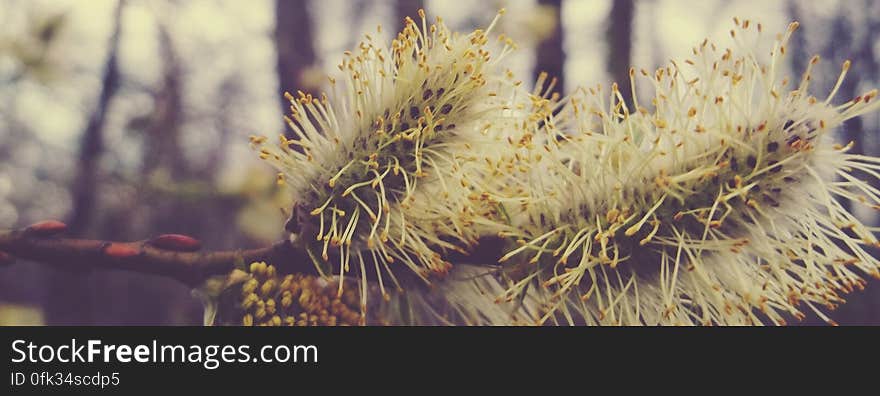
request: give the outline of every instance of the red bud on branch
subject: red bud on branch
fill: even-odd
[[[162,234],[148,242],[149,244],[158,248],[167,250],[185,252],[193,252],[201,249],[201,243],[196,239],[186,235],[176,234]]]
[[[103,253],[110,257],[117,258],[125,258],[135,256],[141,253],[139,250],[127,244],[123,243],[110,243],[103,248]]]
[[[63,232],[67,230],[67,226],[65,223],[55,220],[48,220],[33,224],[27,227],[26,231],[40,236],[50,236],[58,234]]]
[[[49,237],[66,229],[63,223],[56,221],[45,221],[24,228],[9,230],[0,230],[0,265],[11,263],[13,259],[38,262],[69,270],[86,271],[93,268],[126,270],[142,273],[166,276],[190,286],[201,285],[209,276],[226,274],[235,269],[237,264],[267,261],[287,263],[287,271],[314,274],[315,268],[304,251],[297,249],[286,239],[265,247],[219,251],[186,251],[199,249],[200,243],[194,238],[182,235],[161,235],[152,239],[128,242]]]

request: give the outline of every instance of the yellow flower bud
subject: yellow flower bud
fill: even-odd
[[[256,302],[259,301],[259,297],[255,294],[253,293],[249,293],[244,299],[241,304],[241,307],[246,310],[248,310],[252,307],[253,307]]]
[[[282,295],[281,304],[282,308],[287,308],[291,306],[293,302],[292,293],[289,291],[284,291]]]
[[[270,314],[275,314],[276,310],[276,304],[274,299],[267,299],[265,305],[266,311]]]
[[[284,277],[282,283],[281,281],[280,289],[283,290],[288,290],[292,284],[293,282],[293,275],[288,275]]]
[[[249,294],[256,290],[256,289],[258,285],[258,281],[257,280],[252,278],[245,282],[242,287],[242,296],[245,297]]]
[[[265,297],[271,295],[275,289],[277,282],[273,279],[268,279],[267,281],[263,283],[260,289],[260,291],[261,295]]]

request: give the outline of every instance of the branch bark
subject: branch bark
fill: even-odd
[[[60,237],[67,229],[66,224],[56,221],[44,221],[22,229],[10,230],[0,230],[0,262],[10,263],[14,257],[44,263],[51,266],[76,272],[82,272],[94,269],[126,270],[169,277],[190,286],[196,286],[212,276],[231,272],[238,263],[248,263],[256,261],[265,261],[291,272],[314,273],[315,269],[306,255],[297,249],[286,239],[269,246],[251,249],[220,251],[200,251],[200,242],[186,235],[166,234],[150,239],[131,242],[64,238]]]

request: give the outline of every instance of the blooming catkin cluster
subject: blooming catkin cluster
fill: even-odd
[[[216,298],[212,309],[217,313],[206,318],[206,324],[257,326],[344,326],[367,325],[473,325],[530,324],[534,315],[529,304],[501,305],[494,303],[494,297],[503,292],[505,288],[481,266],[457,264],[443,280],[430,285],[413,285],[406,291],[390,290],[386,298],[371,298],[370,306],[365,315],[360,310],[363,292],[374,296],[381,292],[375,283],[365,289],[359,289],[354,281],[346,280],[345,290],[340,297],[334,281],[310,275],[280,273],[275,266],[260,262],[250,264],[244,271],[237,270]]]
[[[469,184],[463,172],[473,146],[484,147],[492,136],[487,132],[504,117],[503,109],[508,106],[510,89],[514,84],[505,73],[499,72],[498,62],[512,47],[507,41],[497,54],[490,53],[488,30],[462,35],[449,31],[440,19],[429,27],[422,11],[420,23],[407,18],[405,27],[388,48],[369,37],[338,66],[345,76],[342,82],[331,78],[333,96],[290,95],[291,115],[287,118],[293,137],[283,136],[274,144],[264,137],[250,138],[261,157],[278,169],[278,182],[289,187],[294,201],[288,227],[295,245],[307,251],[322,274],[338,274],[340,294],[345,275],[358,280],[364,290],[368,274],[374,274],[382,295],[387,296],[386,286],[401,288],[396,271],[402,267],[426,280],[432,274],[445,274],[451,266],[441,255],[448,250],[463,251],[476,242],[477,235],[470,224],[485,216],[484,209],[468,200]]]
[[[778,37],[769,56],[760,50],[762,25],[736,20],[733,49],[721,49],[707,40],[693,49],[693,56],[652,72],[630,70],[633,104],[625,103],[615,84],[608,93],[597,85],[560,99],[543,73],[533,93],[522,93],[511,72],[500,72],[498,62],[513,46],[507,40],[496,55],[489,49],[488,30],[461,35],[449,31],[441,22],[428,26],[422,11],[420,23],[409,19],[389,49],[368,37],[340,66],[345,81],[332,80],[333,96],[291,95],[290,136],[281,136],[276,144],[261,136],[250,139],[260,156],[278,169],[278,182],[290,188],[294,199],[287,227],[294,245],[308,253],[323,277],[277,274],[273,266],[252,263],[248,280],[233,287],[232,316],[224,312],[224,322],[247,324],[650,324],[781,324],[810,310],[828,321],[822,310],[844,302],[840,294],[863,286],[862,275],[880,276],[880,262],[865,249],[879,245],[873,229],[862,224],[843,203],[880,209],[880,158],[847,153],[853,145],[835,143],[833,133],[844,121],[880,108],[875,90],[839,105],[832,104],[849,66],[847,61],[832,92],[822,99],[809,95],[812,61],[801,79],[784,77],[786,45],[797,24]],[[471,251],[487,235],[515,242],[497,262],[448,263],[446,253]],[[655,89],[649,101],[637,97],[634,80],[641,74]],[[403,267],[424,281],[409,285],[396,269]]]
[[[248,268],[248,278],[225,291],[221,308],[221,323],[248,326],[351,326],[364,324],[365,320],[359,311],[360,299],[355,288],[351,288],[338,297],[336,287],[314,276],[294,275],[280,275],[275,267],[264,262],[254,262]]]
[[[644,75],[656,91],[649,104],[640,102],[633,88],[633,110],[627,107],[615,85],[608,94],[597,88],[582,90],[566,99],[564,108],[557,111],[547,102],[532,144],[516,140],[513,148],[542,158],[508,177],[526,183],[501,183],[491,194],[504,204],[506,213],[521,212],[512,219],[515,230],[501,233],[517,237],[519,244],[502,258],[513,280],[503,297],[510,300],[526,294],[542,296],[542,313],[536,318],[539,323],[604,324],[732,324],[783,323],[809,309],[827,320],[820,307],[832,308],[843,301],[839,293],[862,287],[864,273],[880,278],[880,262],[865,249],[879,244],[873,232],[844,207],[840,200],[880,209],[880,190],[853,175],[856,171],[877,179],[880,159],[846,152],[852,146],[836,144],[831,133],[846,120],[879,108],[875,90],[839,105],[831,104],[850,63],[846,62],[836,86],[826,99],[809,95],[810,69],[797,81],[782,76],[787,42],[797,23],[778,38],[767,63],[755,52],[755,36],[760,37],[761,26],[738,21],[732,33],[736,48],[721,50],[707,40],[693,50],[693,57]]]

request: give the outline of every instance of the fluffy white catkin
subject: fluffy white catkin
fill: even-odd
[[[543,300],[537,323],[580,324],[781,324],[809,309],[828,321],[822,310],[842,303],[841,294],[863,286],[862,275],[880,276],[880,262],[865,249],[878,244],[873,228],[865,225],[843,206],[839,200],[880,208],[880,191],[876,189],[880,158],[847,153],[851,145],[834,143],[834,132],[846,120],[880,108],[875,90],[835,106],[835,94],[850,64],[847,60],[836,86],[826,98],[809,95],[810,69],[799,81],[784,77],[786,45],[797,24],[778,36],[769,58],[760,50],[762,25],[737,20],[732,49],[723,49],[707,41],[693,49],[693,56],[643,76],[652,83],[655,93],[648,101],[638,97],[629,109],[614,85],[609,93],[598,88],[582,89],[564,101],[562,110],[545,100],[544,111],[532,133],[510,142],[518,154],[511,162],[524,166],[496,166],[492,169],[509,169],[507,181],[490,184],[492,197],[511,217],[513,229],[499,225],[500,235],[514,237],[520,243],[502,258],[511,282],[502,298],[513,301],[525,295]]]
[[[290,188],[292,213],[287,228],[295,245],[307,251],[322,274],[337,275],[340,296],[346,276],[359,281],[362,308],[366,310],[367,282],[376,283],[382,295],[389,299],[387,288],[405,290],[405,283],[399,275],[401,270],[430,282],[432,276],[443,276],[451,267],[442,254],[449,251],[464,251],[477,241],[476,220],[490,215],[480,201],[468,198],[473,196],[467,164],[478,159],[473,150],[491,146],[499,126],[512,124],[518,113],[512,111],[517,84],[499,62],[514,46],[502,37],[500,46],[489,42],[491,27],[464,35],[449,30],[438,17],[436,24],[427,25],[423,11],[419,22],[408,18],[404,29],[388,47],[369,36],[338,65],[345,77],[338,81],[331,78],[332,94],[317,97],[301,92],[295,97],[290,94],[291,114],[287,120],[293,136],[281,136],[275,144],[261,135],[250,138],[261,157],[278,169],[278,182]]]

